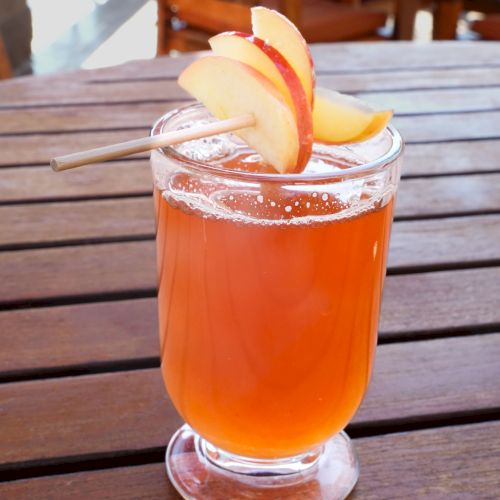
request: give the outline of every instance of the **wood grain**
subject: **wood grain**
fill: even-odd
[[[0,453],[0,464],[47,459],[54,457],[71,457],[125,450],[136,450],[165,446],[171,434],[180,422],[166,396],[158,369],[136,371],[4,384],[0,388],[0,399],[2,403]],[[498,357],[500,353],[500,334],[485,335],[385,345],[378,349],[373,379],[363,404],[353,421],[356,425],[408,421],[427,419],[438,415],[467,412],[476,409],[488,410],[500,406],[500,378],[498,374]]]
[[[103,244],[90,247],[84,246],[31,250],[26,250],[21,253],[14,251],[0,253],[0,265],[3,283],[0,293],[0,301],[21,301],[29,303],[33,299],[48,299],[64,296],[79,296],[87,294],[113,293],[139,289],[152,289],[155,285],[155,256],[154,241]]]
[[[500,85],[500,68],[492,67],[484,68],[431,69],[421,69],[417,71],[377,72],[370,72],[351,74],[336,74],[330,75],[319,73],[317,77],[317,85],[332,88],[342,92],[384,91],[393,91],[409,89],[444,88],[477,86],[478,87]]]
[[[485,175],[452,176],[420,179],[406,179],[401,182],[399,187],[395,212],[396,217],[417,216],[421,217],[442,214],[450,215],[463,212],[500,211],[500,174]]]
[[[70,457],[82,454],[89,455],[120,450],[136,450],[166,445],[169,438],[180,422],[165,392],[159,369],[149,369],[78,377],[4,384],[0,386],[0,400],[2,400],[0,458],[1,465],[21,461],[47,459],[53,457]]]
[[[432,113],[455,112],[490,110],[500,108],[500,93],[498,88],[484,88],[480,89],[460,89],[438,90],[427,90],[392,92],[384,93],[377,93],[363,92],[357,96],[373,105],[395,110],[395,114],[412,114],[417,115],[427,113]]]
[[[80,169],[57,176],[48,166],[7,168],[2,169],[0,177],[0,201],[44,200],[43,199],[102,196],[144,193],[151,190],[151,175],[147,159],[108,163]],[[403,163],[402,176],[448,175],[475,172],[489,172],[500,171],[499,141],[447,143],[410,145],[406,147]],[[489,203],[490,199],[485,199],[483,203]],[[15,154],[10,158],[15,160]],[[450,186],[455,181],[450,180]],[[462,183],[458,178],[457,182]]]
[[[360,480],[352,496],[352,500],[376,500],[389,496],[393,498],[434,499],[467,498],[482,499],[493,498],[492,493],[499,490],[498,464],[500,459],[500,422],[489,422],[476,425],[468,425],[406,433],[357,440],[355,444],[360,456],[361,468]],[[482,446],[487,442],[487,450]]]
[[[484,46],[477,42],[463,41],[460,45],[450,42],[441,42],[432,44],[415,44],[411,42],[349,43],[336,43],[334,51],[329,44],[311,44],[311,50],[315,64],[316,71],[321,72],[325,71],[337,73],[347,72],[360,73],[371,71],[391,71],[403,69],[411,69],[417,71],[433,68],[463,68],[487,66],[498,66],[498,43],[489,43]],[[136,79],[158,77],[174,77],[191,61],[197,56],[192,55],[171,59],[159,58],[153,61],[139,61],[112,68],[106,68],[87,73],[91,79],[103,81],[114,81],[126,78]]]
[[[111,106],[105,103],[96,105],[57,107],[46,107],[19,109],[0,109],[0,134],[6,134],[48,132],[103,130],[132,128],[136,130],[140,128],[150,128],[161,115],[171,110],[187,104],[187,102],[176,101],[169,103],[150,103],[124,104]]]
[[[131,198],[127,199],[35,204],[7,206],[0,207],[0,246],[24,243],[31,244],[102,238],[153,236],[155,231],[154,224],[154,210],[152,196],[143,198]]]
[[[99,244],[90,247],[82,246],[29,250],[0,252],[0,266],[5,284],[0,288],[0,302],[28,302],[37,299],[51,299],[67,295],[73,296],[151,289],[155,286],[154,272],[155,254],[153,240],[128,243]],[[500,215],[488,215],[435,220],[398,222],[394,224],[389,255],[389,269],[393,271],[397,269],[404,270],[415,267],[430,266],[435,267],[472,264],[500,260],[500,248],[497,244],[500,225]]]
[[[372,69],[377,71],[401,69],[410,69],[465,67],[471,66],[476,67],[491,65],[498,61],[498,43],[483,47],[479,51],[477,42],[466,42],[460,45],[450,42],[445,42],[429,44],[416,44],[412,42],[382,42],[375,44],[366,43],[362,44],[335,44],[335,50],[331,50],[328,44],[315,44],[310,47],[315,63],[316,71],[353,71],[362,72]]]
[[[446,271],[395,276],[388,276],[385,281],[383,302],[380,326],[381,338],[386,339],[394,335],[409,334],[409,332],[417,332],[421,335],[431,334],[437,331],[452,331],[457,329],[473,333],[477,327],[500,324],[500,311],[498,307],[498,283],[500,283],[500,267],[495,268]]]
[[[2,81],[0,99],[0,108],[13,109],[31,106],[63,106],[63,112],[67,105],[79,105],[100,104],[105,105],[128,102],[133,103],[146,103],[150,101],[158,101],[155,106],[161,106],[162,102],[188,99],[189,95],[178,86],[175,79],[158,82],[120,82],[112,84],[97,84],[86,81],[84,75],[71,74],[66,76],[39,77],[22,79],[16,84]]]
[[[40,203],[25,205],[0,206],[0,248],[11,245],[35,245],[77,240],[108,238],[126,238],[144,236],[154,237],[154,211],[151,198],[131,198],[118,200],[74,201],[51,203]],[[395,213],[396,217],[418,217],[448,214],[500,211],[500,173],[487,176],[473,175],[465,176],[403,180],[400,186]]]
[[[149,133],[148,127],[140,130],[90,132],[70,134],[30,135],[26,136],[0,137],[0,148],[3,148],[0,160],[0,167],[39,165],[48,167],[50,159],[55,156],[61,155],[109,144],[130,140]],[[500,170],[500,158],[497,151],[500,146],[500,140],[469,141],[465,140],[460,142],[446,143],[409,145],[406,149],[404,159],[404,174],[420,175],[482,171],[495,171]],[[134,155],[135,158],[147,159],[148,155]]]
[[[129,359],[153,358],[158,356],[156,298],[134,300],[7,311],[0,312],[0,326],[3,347],[0,351],[0,371],[3,375],[21,373],[26,370],[51,369]],[[412,275],[390,276],[386,277],[380,325],[380,339],[385,340],[396,337],[420,338],[438,332],[452,332],[458,330],[472,333],[485,327],[490,328],[500,325],[500,310],[498,306],[498,284],[500,280],[500,268],[446,271]]]
[[[55,76],[17,79],[16,83],[7,81],[0,84],[0,108],[22,111],[29,111],[28,106],[65,106],[133,102],[185,100],[189,96],[177,85],[175,77],[169,80],[120,81],[109,83],[92,81],[92,72]],[[397,71],[397,78],[392,72],[371,72],[352,74],[318,75],[318,85],[337,89],[342,92],[390,91],[410,89],[474,87],[500,86],[500,68],[494,67],[489,69],[481,68],[441,70],[437,69],[424,69],[420,71]],[[132,80],[142,77],[135,75]]]
[[[31,500],[35,497],[39,500],[53,500],[56,490],[58,500],[108,500],[112,499],[121,500],[155,500],[180,500],[181,498],[174,489],[167,477],[164,464],[152,464],[135,467],[122,467],[114,469],[53,476],[4,483],[0,483],[0,496],[5,500]]]
[[[416,118],[431,113],[450,113],[459,114],[464,111],[471,116],[448,117],[428,119],[419,126],[421,136],[412,137],[410,127],[405,128],[410,134],[407,140],[417,140],[421,137],[431,140],[433,136],[423,135],[427,129],[433,130],[442,126],[440,135],[443,140],[457,138],[491,137],[495,135],[495,125],[498,121],[498,113],[485,117],[478,113],[469,113],[473,111],[485,111],[496,110],[500,108],[499,88],[486,87],[474,89],[426,90],[391,92],[361,92],[358,96],[377,107],[394,109],[396,116],[410,114],[415,124]],[[184,97],[186,101],[173,100],[173,102],[145,103],[134,103],[111,106],[105,103],[98,105],[18,109],[0,109],[0,134],[48,132],[52,131],[61,134],[61,142],[70,142],[73,138],[61,132],[68,131],[88,131],[101,130],[109,132],[113,129],[133,128],[135,130],[148,129],[163,113],[193,101]],[[454,135],[443,135],[449,123],[455,131]],[[474,132],[476,122],[479,130]],[[401,121],[403,126],[409,120]],[[468,132],[472,132],[473,136],[469,137]]]
[[[132,127],[132,131],[149,128],[159,115],[186,103],[121,105],[107,107],[90,105],[82,107],[71,106],[66,108],[32,108],[17,110],[0,110],[0,134],[14,134],[59,133],[67,131],[80,132],[101,130],[109,132],[113,129]],[[407,142],[464,140],[489,138],[500,129],[500,112],[488,112],[409,116],[396,116],[393,122],[400,131]],[[71,137],[66,136],[67,140],[72,141]]]
[[[496,422],[457,426],[354,440],[361,464],[361,476],[350,499],[377,499],[386,497],[391,491],[391,498],[491,498],[490,492],[499,490],[498,463],[500,451],[500,424]],[[41,500],[51,500],[55,490],[60,500],[94,499],[111,498],[121,500],[149,499],[176,500],[180,499],[168,480],[163,463],[132,467],[121,467],[109,470],[85,472],[32,479],[0,484],[0,495],[6,500],[27,500],[35,497]],[[477,443],[488,443],[489,453],[484,453]]]
[[[0,158],[0,167],[5,166],[38,164],[45,165],[49,168],[50,159],[54,157],[116,143],[123,142],[144,136],[149,135],[149,126],[135,130],[94,132],[39,135],[15,136],[11,137],[7,136],[0,137],[0,150],[2,154]],[[147,154],[131,155],[127,158],[149,158]]]
[[[372,89],[380,83],[373,83],[373,79],[381,78],[390,89],[399,86],[398,79],[406,85],[411,81],[422,82],[417,85],[426,85],[444,80],[447,85],[461,84],[473,77],[473,83],[480,84],[497,83],[498,43],[485,44],[481,45],[477,42],[462,42],[460,46],[447,42],[430,45],[401,42],[397,44],[387,43],[359,43],[355,44],[341,43],[335,45],[335,50],[324,44],[312,45],[312,51],[317,72],[336,72],[339,79],[337,86],[340,90],[352,90],[354,84],[365,81],[366,88]],[[137,61],[111,68],[43,77],[37,76],[36,80],[28,77],[9,82],[1,82],[0,103],[10,105],[43,104],[59,102],[92,102],[99,98],[106,102],[113,98],[113,86],[117,96],[122,95],[129,101],[131,95],[143,100],[147,96],[164,97],[170,84],[157,86],[147,87],[137,96],[137,87],[126,87],[131,82],[123,82],[124,87],[115,84],[125,79],[140,80],[146,78],[176,78],[182,69],[200,55],[190,54],[175,58],[159,58],[155,60]],[[355,72],[354,80],[342,84],[343,73]],[[107,89],[90,82],[116,82]],[[387,79],[382,73],[396,70],[401,78],[390,75]],[[370,72],[375,73],[364,79],[363,73]],[[492,73],[481,65],[492,66]],[[430,73],[424,72],[433,69]]]
[[[460,217],[447,219],[410,221],[397,223],[393,225],[388,264],[389,268],[409,268],[429,265],[434,266],[448,266],[459,263],[464,266],[482,261],[496,260],[500,258],[500,247],[498,243],[500,232],[500,215],[486,215],[471,217]]]
[[[500,112],[495,112],[452,114],[422,115],[417,117],[413,116],[398,116],[394,118],[393,123],[407,142],[448,141],[462,141],[489,138],[497,135],[497,131],[500,130]],[[460,148],[460,144],[456,144],[455,147]],[[478,150],[481,146],[477,145]]]
[[[77,197],[91,197],[114,196],[127,194],[150,193],[152,189],[152,177],[148,159],[140,160],[119,161],[93,165],[92,167],[79,169],[59,175],[54,173],[48,165],[36,167],[32,166],[27,167],[3,168],[0,174],[0,202],[7,202],[29,200],[71,199]]]
[[[404,153],[402,174],[415,176],[424,175],[434,175],[458,173],[496,171],[500,170],[500,157],[498,153],[500,146],[500,140],[489,140],[487,141],[466,141],[454,143],[430,143],[407,146]]]
[[[0,326],[2,346],[0,353],[0,370],[4,375],[28,370],[58,368],[79,365],[89,365],[111,361],[159,357],[159,345],[157,333],[157,308],[155,299],[138,299],[113,302],[93,303],[37,309],[16,310],[7,312],[0,312]]]

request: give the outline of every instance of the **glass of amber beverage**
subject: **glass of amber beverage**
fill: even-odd
[[[358,463],[351,442],[343,430],[359,407],[369,382],[376,343],[378,320],[395,196],[399,179],[402,139],[391,126],[376,137],[361,144],[340,146],[315,145],[310,163],[301,174],[277,174],[261,163],[260,157],[232,135],[209,138],[152,152],[157,234],[158,297],[162,376],[171,399],[186,424],[174,435],[167,450],[166,461],[169,478],[184,498],[258,499],[293,498],[343,498],[354,488],[358,475]],[[168,114],[155,123],[153,135],[213,120],[202,105],[192,105]]]

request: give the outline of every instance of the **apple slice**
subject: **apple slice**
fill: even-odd
[[[295,71],[301,82],[308,100],[312,107],[314,100],[314,90],[315,82],[313,60],[306,42],[299,31],[294,24],[281,14],[273,10],[262,7],[253,7],[251,10],[253,34],[280,52]]]
[[[351,142],[361,142],[369,139],[380,133],[383,129],[384,130],[394,115],[392,110],[384,110],[382,111],[378,111],[374,113],[373,118],[368,127],[358,136],[354,138]]]
[[[251,113],[255,116],[256,125],[234,132],[240,137],[280,173],[291,172],[296,168],[299,150],[299,140],[295,117],[279,91],[267,78],[250,66],[235,60],[220,56],[208,56],[195,61],[182,72],[178,79],[179,85],[202,103],[216,118],[223,119]]]
[[[360,99],[331,90],[317,87],[313,112],[313,123],[314,139],[328,143],[338,144],[358,142],[366,140],[382,131],[390,120],[393,114],[391,110],[377,111]]]
[[[282,94],[285,100],[289,105],[291,109],[294,109],[294,104],[290,90],[284,77],[271,57],[263,51],[264,41],[260,46],[254,42],[252,35],[239,32],[223,32],[209,39],[210,46],[214,54],[218,56],[222,56],[237,60],[251,66],[269,79],[277,88]],[[283,60],[284,58],[273,48],[268,45],[266,46],[272,50]]]
[[[208,41],[215,55],[228,57],[249,65],[269,79],[281,93],[289,106],[294,112],[298,130],[300,148],[295,171],[302,171],[307,164],[311,155],[313,141],[311,108],[303,87],[295,71],[284,57],[274,48],[255,36],[237,32],[226,32],[213,37]]]

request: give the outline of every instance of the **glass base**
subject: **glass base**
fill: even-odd
[[[350,439],[345,432],[338,433],[316,450],[290,458],[274,460],[244,458],[218,449],[196,434],[188,425],[184,425],[173,435],[166,452],[166,469],[171,482],[184,499],[198,500],[257,499],[261,500],[290,499],[312,500],[321,499],[335,500],[346,498],[356,484],[359,474],[358,460]]]

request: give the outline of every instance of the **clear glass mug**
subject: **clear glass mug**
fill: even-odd
[[[350,440],[343,430],[359,406],[368,386],[376,343],[378,320],[395,196],[398,184],[403,143],[397,131],[391,126],[375,138],[362,144],[338,147],[315,144],[314,159],[304,174],[280,174],[256,171],[256,155],[231,136],[212,138],[151,153],[157,226],[158,298],[162,373],[170,398],[186,424],[174,435],[167,450],[166,463],[170,479],[183,498],[345,498],[358,478],[358,463]],[[191,105],[163,116],[154,126],[152,135],[211,119],[202,105]]]

